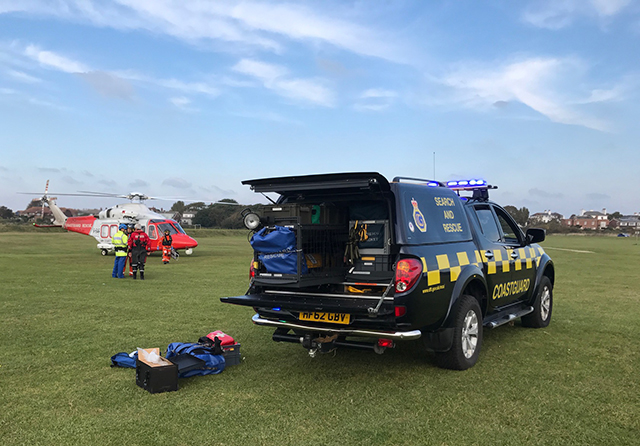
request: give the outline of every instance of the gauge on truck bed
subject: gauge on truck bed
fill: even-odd
[[[481,179],[446,183],[398,176],[390,182],[379,173],[344,173],[249,180],[242,182],[258,193],[278,193],[276,203],[243,213],[245,225],[253,231],[250,242],[254,251],[250,272],[250,288],[244,296],[222,297],[222,302],[252,307],[256,312],[252,319],[255,324],[274,328],[273,341],[300,343],[312,355],[340,347],[368,349],[381,353],[398,341],[421,339],[427,351],[434,352],[438,365],[445,368],[463,370],[475,365],[481,348],[484,328],[494,328],[521,317],[523,327],[547,327],[551,318],[555,272],[553,262],[538,244],[546,237],[543,229],[528,229],[525,234],[505,210],[489,200],[489,191],[494,188]]]

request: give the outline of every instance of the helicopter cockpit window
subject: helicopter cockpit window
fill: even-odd
[[[162,223],[158,224],[158,229],[160,234],[164,234],[166,230],[169,230],[171,236],[172,235],[176,234],[179,232],[169,223]]]
[[[179,223],[175,222],[173,222],[173,224],[177,230],[179,232],[183,234],[187,234],[186,233]]]

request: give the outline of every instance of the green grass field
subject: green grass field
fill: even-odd
[[[92,238],[58,231],[45,232],[0,232],[0,309],[2,316],[0,362],[0,445],[137,445],[555,445],[640,445],[640,294],[638,290],[640,247],[634,238],[552,236],[542,244],[557,265],[552,325],[541,330],[525,329],[519,323],[485,331],[485,341],[478,365],[463,373],[435,368],[432,358],[422,352],[420,342],[402,343],[383,355],[346,349],[311,359],[300,345],[271,342],[272,330],[252,325],[250,308],[221,304],[218,297],[242,294],[247,290],[250,249],[244,232],[204,232],[195,235],[201,243],[193,255],[163,266],[157,253],[147,261],[147,281],[111,279],[113,256],[101,257]],[[242,344],[243,364],[227,368],[222,374],[180,380],[180,391],[152,395],[136,386],[133,369],[110,368],[110,356],[139,347],[160,347],[163,352],[171,341],[193,342],[216,328],[232,335]]]

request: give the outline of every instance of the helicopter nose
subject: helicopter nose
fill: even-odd
[[[189,244],[190,242],[190,247],[194,248],[198,246],[198,245],[197,241],[189,236],[186,236],[186,239],[187,237]]]
[[[191,237],[185,234],[177,234],[173,236],[173,244],[176,249],[190,248],[194,248],[198,246],[197,241]]]

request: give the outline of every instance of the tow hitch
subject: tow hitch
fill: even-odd
[[[394,341],[381,338],[374,342],[348,341],[343,337],[339,337],[338,334],[330,335],[325,335],[318,333],[306,332],[302,334],[291,334],[287,328],[277,328],[273,334],[272,339],[277,342],[285,342],[298,343],[302,344],[303,348],[307,349],[311,358],[315,357],[317,353],[329,353],[335,350],[339,347],[351,348],[365,350],[372,350],[378,354],[382,354],[386,349],[395,347]]]

